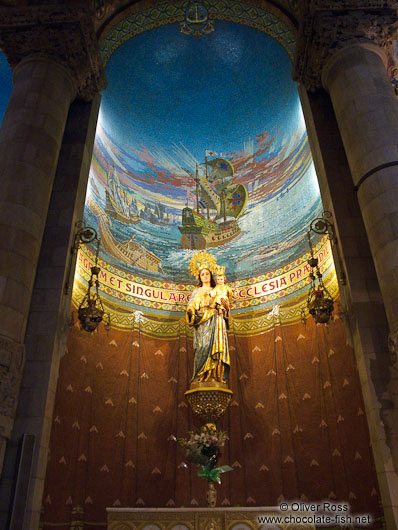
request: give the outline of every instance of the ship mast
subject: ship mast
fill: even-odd
[[[199,176],[198,163],[196,163],[196,176],[195,180],[196,184],[196,190],[197,208],[197,213],[200,213],[199,208]]]
[[[207,181],[208,179],[208,159],[205,150],[205,175]],[[210,212],[208,204],[206,204],[207,220],[210,220]]]

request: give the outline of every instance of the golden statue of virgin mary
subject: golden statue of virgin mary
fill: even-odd
[[[228,384],[230,365],[230,358],[227,333],[227,327],[229,312],[229,299],[231,290],[224,285],[225,279],[224,269],[218,269],[214,257],[205,251],[200,251],[190,260],[190,271],[198,280],[197,287],[193,292],[186,311],[187,324],[193,327],[194,368],[192,382],[215,382]],[[217,282],[224,288],[220,292],[227,293],[220,297],[213,274],[217,274]]]

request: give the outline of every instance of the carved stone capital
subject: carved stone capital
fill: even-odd
[[[94,30],[92,14],[88,7],[70,8],[60,5],[59,6],[5,7],[0,8],[0,48],[4,51],[12,69],[23,59],[33,54],[51,58],[69,70],[77,85],[77,96],[85,100],[91,100],[95,94],[105,88],[106,82],[96,35]]]
[[[319,0],[304,0],[300,7],[300,28],[296,46],[293,74],[293,78],[303,84],[308,90],[313,91],[322,86],[322,70],[330,58],[338,51],[350,45],[361,43],[372,43],[384,48],[398,29],[398,6],[395,0],[372,0],[365,3],[363,0],[331,0],[327,1]]]
[[[23,344],[19,344],[4,337],[0,337],[0,436],[8,438],[10,437],[18,400],[19,391],[25,359],[25,348]]]

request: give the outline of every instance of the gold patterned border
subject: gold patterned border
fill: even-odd
[[[102,42],[101,49],[104,66],[108,62],[111,56],[121,45],[137,35],[162,26],[175,23],[180,23],[184,21],[186,11],[191,2],[187,0],[183,0],[175,2],[166,2],[157,4],[132,13],[124,18],[111,29]],[[240,2],[236,0],[208,0],[203,3],[208,11],[209,20],[219,20],[232,22],[252,27],[269,35],[282,45],[292,61],[294,56],[295,38],[289,27],[275,14],[257,5]]]
[[[241,529],[254,530],[269,525],[259,524],[259,517],[280,515],[280,510],[272,507],[265,507],[247,508],[238,507],[224,510],[220,508],[210,509],[159,509],[155,511],[150,509],[115,509],[107,508],[108,530],[141,530],[145,529],[174,530],[185,528],[189,530],[236,530]],[[279,527],[288,530],[301,526],[283,524]],[[297,516],[303,516],[304,512],[285,512],[285,516],[293,515]],[[315,524],[306,524],[305,528],[309,530],[315,530]]]
[[[135,329],[144,335],[157,338],[176,338],[187,335],[191,337],[192,329],[185,324],[185,315],[179,315],[167,313],[155,314],[134,309],[128,310],[125,305],[109,302],[103,299],[106,310],[111,314],[111,324],[112,328],[128,331]],[[294,324],[303,318],[303,308],[308,319],[306,308],[306,292],[280,305],[279,315],[274,316],[270,315],[272,307],[258,309],[250,308],[245,312],[232,315],[231,324],[231,332],[239,336],[261,334],[267,332],[279,323],[286,325]],[[331,295],[335,300],[339,298],[337,278],[333,267],[328,275],[324,278],[324,282]],[[77,307],[83,298],[87,287],[75,278],[72,300],[73,307]]]
[[[99,259],[98,264],[105,272],[99,275],[101,282],[115,288],[119,288],[124,284],[124,292],[132,292],[132,284],[141,285],[144,288],[154,288],[166,291],[174,291],[184,293],[184,298],[180,300],[186,304],[188,297],[194,286],[190,283],[157,280],[141,276],[118,267],[109,263],[103,259]],[[310,252],[305,252],[302,256],[282,266],[263,274],[235,281],[229,283],[232,289],[237,290],[244,288],[249,288],[261,283],[279,279],[286,275],[290,276],[295,270],[297,275],[297,270],[301,267],[306,274],[310,271],[305,265],[310,257]],[[96,255],[91,251],[89,247],[83,247],[78,251],[77,272],[81,271],[81,277],[86,271],[87,275],[94,261]],[[331,253],[330,243],[325,235],[313,248],[314,255],[319,258],[320,263],[324,266]],[[113,275],[113,281],[106,281]],[[131,285],[129,288],[125,285],[128,281]],[[244,298],[251,298],[250,294]]]
[[[136,276],[100,259],[99,264],[101,268],[98,278],[100,283],[100,289],[105,298],[124,303],[126,308],[133,304],[136,308],[149,309],[174,313],[184,312],[193,289],[193,285],[183,283],[177,284],[148,279],[140,279],[139,283]],[[248,308],[288,298],[304,288],[308,285],[308,276],[311,270],[307,262],[310,255],[306,252],[303,256],[284,266],[262,275],[229,283],[232,289],[233,308],[241,312]],[[94,256],[87,247],[79,250],[75,276],[77,280],[89,282],[90,270],[94,263]],[[328,271],[333,265],[330,243],[326,238],[322,238],[323,245],[316,246],[314,255],[318,258],[321,272]]]

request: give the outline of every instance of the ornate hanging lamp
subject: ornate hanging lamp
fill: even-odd
[[[333,298],[324,284],[319,266],[318,258],[314,257],[313,249],[311,241],[310,230],[307,234],[311,256],[308,263],[311,268],[311,272],[309,276],[311,283],[307,299],[307,307],[309,312],[317,323],[327,324],[329,322],[334,306]]]
[[[81,226],[76,234],[75,241],[74,250],[78,249],[81,242],[86,244],[96,240],[97,245],[95,257],[95,264],[90,268],[91,272],[87,290],[78,308],[78,318],[81,324],[82,329],[88,332],[93,332],[104,319],[106,317],[105,326],[110,327],[110,314],[105,312],[102,301],[99,294],[99,281],[98,277],[101,269],[98,265],[98,259],[100,244],[100,240],[97,233],[93,228]]]

